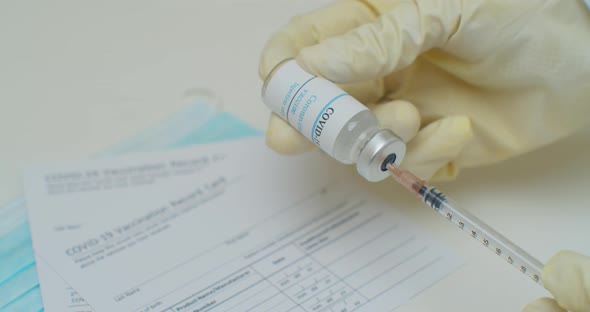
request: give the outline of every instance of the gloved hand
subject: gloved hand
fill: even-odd
[[[584,126],[590,119],[590,13],[581,0],[564,1],[552,0],[341,0],[327,7],[294,18],[271,38],[263,52],[260,65],[260,77],[265,78],[275,65],[286,58],[294,57],[305,70],[335,82],[373,110],[384,127],[390,128],[409,144],[402,166],[424,179],[453,179],[461,169],[495,163],[541,147],[570,135]],[[310,142],[273,113],[270,120],[267,133],[267,144],[281,154],[297,154],[313,147]]]
[[[542,298],[531,303],[524,308],[523,312],[586,312],[590,311],[590,258],[575,253],[570,251],[562,251],[553,257],[546,265],[542,274],[545,287],[554,295],[555,299],[547,298]]]

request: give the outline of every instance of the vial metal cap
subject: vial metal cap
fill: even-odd
[[[378,182],[383,180],[389,176],[386,166],[389,164],[399,165],[405,156],[406,148],[406,144],[390,130],[384,129],[376,133],[366,144],[361,151],[357,163],[357,170],[360,175],[370,182]]]

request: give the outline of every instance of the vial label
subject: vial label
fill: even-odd
[[[349,95],[336,85],[328,80],[313,75],[303,70],[293,59],[282,64],[268,79],[263,96],[263,102],[274,112],[327,153],[333,155],[334,144],[338,135],[352,117],[368,108]]]

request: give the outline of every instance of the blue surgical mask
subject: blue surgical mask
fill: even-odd
[[[25,204],[24,199],[20,198],[0,208],[0,312],[25,311],[43,311],[42,302],[29,229],[26,217]],[[144,132],[140,135],[97,155],[102,156],[122,154],[129,152],[152,151],[177,148],[197,144],[216,142],[260,135],[259,131],[247,125],[230,114],[216,111],[207,100],[202,100],[173,116],[160,125]]]

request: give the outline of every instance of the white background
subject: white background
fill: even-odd
[[[304,12],[329,1],[278,0],[172,1],[135,0],[119,1],[34,1],[7,0],[0,2],[0,205],[21,194],[20,170],[26,164],[37,160],[74,159],[91,155],[140,132],[166,118],[185,104],[187,92],[195,88],[210,89],[222,97],[225,109],[261,130],[266,127],[268,111],[260,101],[260,83],[257,70],[260,52],[267,38],[293,15]],[[586,163],[590,152],[590,130],[561,142],[497,166],[465,171],[457,181],[440,185],[450,196],[545,262],[560,249],[570,249],[589,254],[590,214],[588,195],[590,168]],[[467,261],[466,267],[425,292],[399,311],[519,311],[527,302],[547,293],[482,248],[403,192],[392,192],[393,183],[375,185],[386,196],[405,206],[408,214],[425,229],[457,250]]]

